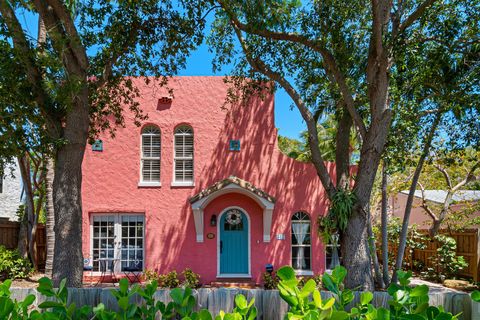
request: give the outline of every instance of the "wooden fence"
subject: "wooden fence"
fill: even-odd
[[[480,280],[480,245],[479,247],[480,234],[478,229],[469,229],[467,230],[451,232],[447,230],[441,230],[440,233],[447,236],[454,238],[457,244],[456,252],[458,256],[463,256],[468,265],[468,267],[458,273],[459,276],[471,278],[476,282]],[[404,260],[404,268],[408,270],[415,269],[415,262],[419,262],[427,267],[439,268],[432,261],[431,257],[435,256],[440,245],[437,241],[434,241],[427,237],[429,239],[425,241],[426,247],[425,249],[417,249],[411,250],[407,247],[405,251]],[[393,248],[389,246],[390,257],[396,257],[397,253],[397,247]],[[379,249],[378,254],[379,260],[381,260],[380,242],[376,247]],[[417,230],[420,232],[428,236],[428,230]]]
[[[237,294],[244,294],[248,300],[255,299],[254,303],[257,309],[257,320],[283,320],[288,310],[288,305],[281,299],[277,290],[249,289],[225,288],[201,288],[193,291],[193,294],[196,299],[196,305],[194,309],[204,308],[209,310],[212,314],[217,315],[221,309],[231,313],[235,305],[234,299]],[[475,319],[479,319],[478,310],[472,310],[473,304],[469,294],[461,292],[447,291],[441,292],[429,292],[429,303],[435,306],[442,305],[446,311],[456,314],[460,314],[459,319],[466,320]],[[74,303],[78,308],[84,305],[97,306],[100,302],[104,304],[106,309],[118,310],[118,305],[114,297],[111,292],[111,288],[69,288],[69,292],[68,303]],[[36,306],[49,298],[40,295],[36,289],[16,288],[12,288],[12,298],[19,300],[23,300],[29,294],[33,294],[36,298],[33,305]],[[377,307],[389,307],[388,300],[390,299],[387,292],[383,291],[373,293],[373,297],[372,304]],[[158,290],[154,296],[155,300],[167,303],[172,300],[170,296],[170,291],[166,289]],[[130,298],[130,303],[140,305],[144,302],[140,295],[135,295]],[[358,304],[360,296],[360,292],[354,292],[354,300],[347,309],[354,305]],[[331,292],[321,291],[322,300],[332,297]]]
[[[16,222],[6,221],[2,221],[0,224],[0,245],[4,246],[8,249],[13,249],[17,248],[20,225],[20,223]],[[45,225],[40,224],[37,226],[36,239],[36,259],[39,270],[43,271],[45,267],[46,255],[46,232]]]
[[[479,278],[479,247],[478,243],[479,239],[479,229],[469,229],[469,230],[450,232],[442,229],[441,234],[454,238],[457,244],[457,249],[456,251],[458,256],[463,256],[468,265],[468,267],[458,273],[459,275],[471,278],[476,282]],[[435,255],[440,245],[437,241],[426,240],[426,249],[415,249],[411,258],[421,262],[428,267],[438,268],[438,266],[433,265],[431,257]],[[428,231],[420,231],[426,233]]]

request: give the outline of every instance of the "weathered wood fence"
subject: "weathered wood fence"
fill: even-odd
[[[0,221],[0,245],[4,246],[8,249],[13,249],[17,248],[20,227],[20,223],[16,222],[6,221]],[[40,271],[44,270],[45,266],[46,256],[46,232],[45,225],[40,224],[37,226],[36,239],[36,260]]]
[[[459,275],[471,278],[476,282],[479,280],[479,247],[478,243],[479,239],[479,233],[478,229],[470,229],[459,232],[449,232],[443,229],[441,233],[456,240],[457,246],[456,252],[458,256],[463,256],[468,264],[468,267],[458,273]],[[426,240],[426,249],[414,249],[412,259],[423,262],[428,267],[437,268],[439,267],[432,263],[431,257],[435,255],[440,245],[437,241]]]
[[[234,307],[234,297],[238,294],[244,294],[248,300],[255,298],[255,305],[258,312],[257,319],[270,320],[282,320],[288,310],[288,306],[280,297],[277,290],[222,288],[202,288],[194,291],[194,295],[196,299],[197,303],[196,309],[206,308],[214,315],[218,314],[220,310],[231,312]],[[446,292],[430,294],[430,303],[433,305],[443,305],[446,310],[455,314],[462,313],[459,319],[477,319],[476,314],[477,310],[469,295],[464,293]],[[77,307],[85,305],[95,306],[101,302],[109,309],[118,310],[117,304],[109,289],[105,288],[69,288],[69,301],[75,303]],[[34,289],[13,288],[12,291],[12,298],[19,300],[23,299],[29,294],[33,294],[37,297],[35,301],[35,306],[47,299]],[[373,304],[378,307],[383,306],[388,308],[388,294],[385,292],[374,292]],[[158,290],[155,295],[156,300],[167,302],[171,301],[169,294],[169,290]],[[143,299],[138,296],[132,298],[131,303],[141,304]],[[332,295],[328,292],[322,291],[322,298],[327,298]],[[358,291],[353,304],[358,303],[359,297]]]
[[[469,229],[467,230],[451,232],[447,230],[441,230],[440,233],[453,238],[456,240],[457,246],[456,252],[458,256],[463,256],[468,264],[467,268],[459,272],[459,276],[471,278],[477,282],[480,278],[480,248],[479,243],[480,237],[478,229]],[[404,269],[414,269],[415,262],[419,262],[428,267],[437,268],[439,267],[433,264],[431,257],[435,256],[440,245],[438,242],[429,238],[425,241],[426,247],[425,249],[417,249],[411,250],[407,247],[405,251],[404,260]],[[397,247],[389,247],[390,257],[396,257],[397,251]],[[378,254],[379,259],[381,260],[380,242],[376,247],[379,249]],[[420,232],[428,236],[428,230],[417,230]]]

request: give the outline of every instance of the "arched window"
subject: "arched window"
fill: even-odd
[[[161,153],[161,138],[160,129],[155,126],[151,125],[143,128],[141,135],[142,135],[141,167],[141,182],[148,183],[160,183],[160,175]]]
[[[311,225],[310,218],[307,213],[300,211],[295,213],[292,217],[291,225],[292,257],[292,267],[296,270],[311,270]]]
[[[193,131],[191,127],[184,125],[176,128],[174,136],[174,184],[181,185],[193,185],[193,168],[194,164],[193,160],[194,154],[194,140]]]

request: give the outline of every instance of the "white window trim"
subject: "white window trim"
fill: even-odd
[[[138,183],[138,187],[161,187],[161,182],[145,181],[141,181]]]
[[[173,187],[190,187],[195,186],[195,137],[193,129],[190,125],[185,124],[177,126],[174,130],[173,141],[173,169],[172,176],[173,174],[171,185]],[[193,153],[192,157],[176,157],[176,145],[175,141],[176,137],[176,131],[182,127],[189,127],[192,132],[191,137],[192,135],[192,143]],[[192,181],[176,181],[176,160],[192,160]]]
[[[174,187],[191,187],[195,186],[195,185],[194,181],[188,182],[182,182],[176,181],[172,181],[171,186]]]
[[[141,187],[160,187],[161,185],[161,172],[162,164],[161,166],[162,150],[162,138],[161,129],[157,126],[152,124],[144,127],[142,129],[140,136],[140,164],[139,181],[138,186]],[[160,146],[160,153],[159,157],[144,157],[143,154],[143,136],[146,135],[154,135],[152,134],[147,134],[143,133],[143,130],[148,127],[154,127],[159,130]],[[158,160],[159,162],[159,181],[144,181],[143,178],[143,160]]]

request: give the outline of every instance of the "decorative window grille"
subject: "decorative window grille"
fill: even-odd
[[[160,182],[160,174],[161,152],[161,136],[159,128],[155,126],[148,126],[142,129],[142,143],[141,166],[141,174],[142,182]]]
[[[307,213],[301,211],[296,213],[292,216],[291,227],[291,237],[292,241],[291,245],[292,249],[292,267],[296,270],[311,270],[311,225],[310,218]]]
[[[193,183],[193,169],[194,161],[193,163],[194,151],[194,140],[193,131],[191,127],[187,126],[180,126],[175,130],[174,139],[174,182],[178,183],[191,184]]]

